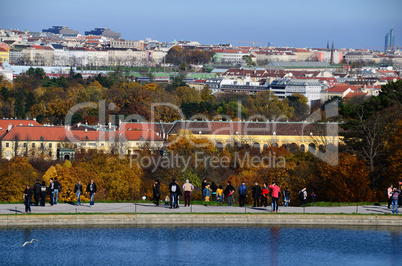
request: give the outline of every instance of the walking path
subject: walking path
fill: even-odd
[[[154,205],[150,203],[95,203],[94,207],[90,207],[88,203],[78,206],[72,204],[60,203],[51,207],[48,203],[45,207],[35,206],[31,206],[32,213],[39,214],[55,214],[78,213],[82,214],[89,213],[159,213],[166,213],[170,214],[175,213],[246,213],[250,214],[265,213],[271,213],[271,207],[260,207],[254,208],[249,206],[247,207],[240,207],[193,205],[189,207],[180,206],[180,208],[174,209],[170,209],[168,205],[161,204],[159,207],[154,207]],[[388,214],[392,213],[391,209],[388,209],[386,205],[378,206],[370,205],[372,206],[356,206],[334,207],[279,207],[279,213],[295,213],[318,214],[351,214],[355,213],[362,214]],[[22,204],[0,204],[0,214],[24,214],[25,206]]]

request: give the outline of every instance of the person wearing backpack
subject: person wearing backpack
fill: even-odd
[[[239,187],[239,207],[244,207],[245,205],[245,203],[247,195],[247,188],[244,181],[242,181],[242,183]]]
[[[41,193],[40,206],[45,206],[46,197],[48,192],[47,187],[45,181],[42,181],[42,184],[40,188],[41,189]]]
[[[301,206],[306,204],[307,194],[306,188],[305,187],[299,192],[300,206]]]
[[[170,197],[170,209],[175,208],[177,208],[178,190],[178,186],[175,179],[172,179],[172,181],[169,185]]]

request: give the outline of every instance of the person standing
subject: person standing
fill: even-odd
[[[47,194],[47,187],[45,181],[42,181],[41,188],[40,186],[41,191],[41,195],[40,206],[43,206],[44,208]]]
[[[190,184],[188,179],[186,179],[185,184],[182,186],[184,193],[185,208],[186,206],[190,206],[191,197],[191,193],[194,189],[194,187],[191,183]]]
[[[180,187],[180,186],[176,180],[177,190],[177,200],[175,206],[177,208],[179,208],[179,203],[180,199],[179,201],[180,196],[182,196],[182,193]]]
[[[390,186],[387,190],[388,204],[388,208],[389,210],[392,203],[392,198],[393,186],[391,183]]]
[[[202,201],[205,201],[205,199],[203,195],[204,188],[206,187],[207,183],[207,179],[203,179],[201,186]]]
[[[306,204],[307,194],[306,187],[304,187],[299,193],[300,204],[301,206]]]
[[[87,194],[89,191],[90,195],[90,207],[93,207],[94,205],[94,199],[93,201],[94,196],[96,193],[97,189],[96,185],[93,180],[92,178],[90,182],[87,186],[86,191]]]
[[[155,207],[158,207],[159,206],[160,198],[160,184],[159,180],[155,180],[155,183],[153,185],[153,197],[155,201]]]
[[[398,206],[398,200],[401,193],[401,190],[397,189],[398,188],[393,188],[392,195],[392,212],[393,214],[397,214],[399,213]]]
[[[244,207],[245,205],[245,203],[247,195],[247,188],[244,181],[242,181],[242,183],[239,187],[239,207]]]
[[[210,188],[211,190],[212,201],[217,201],[217,192],[216,192],[218,188],[219,187],[215,184],[216,183],[212,181]]]
[[[77,200],[77,206],[81,205],[80,200],[80,195],[81,195],[83,191],[81,181],[77,181],[79,182],[75,185],[74,192],[75,194],[76,192]]]
[[[267,184],[265,181],[263,184],[262,191],[261,202],[261,206],[267,207],[267,198],[269,193],[269,189]]]
[[[273,206],[272,207],[272,212],[278,212],[278,202],[281,192],[281,191],[280,187],[276,185],[276,182],[273,182],[269,187],[271,190],[271,198]]]
[[[311,195],[311,202],[314,203],[316,202],[317,196],[314,191],[313,191]]]
[[[288,187],[286,187],[286,188],[283,192],[282,194],[283,198],[283,205],[284,207],[288,207],[288,205],[290,201],[290,190],[289,192]]]
[[[232,207],[233,201],[233,195],[235,191],[234,187],[232,186],[230,180],[229,182],[228,180],[227,185],[224,191],[224,194],[227,199],[228,205],[230,207]]]
[[[209,202],[210,201],[211,191],[210,186],[211,185],[207,184],[203,191],[203,195],[205,199],[205,202]]]
[[[172,181],[169,185],[170,197],[170,209],[175,208],[176,208],[177,202],[177,196],[178,186],[175,179],[172,179]]]
[[[54,204],[54,195],[53,197],[54,189],[54,185],[55,185],[52,178],[50,178],[49,182],[50,180],[50,182],[48,190],[48,192],[50,196],[50,206],[53,206]]]
[[[38,178],[37,180],[36,178],[36,182],[33,188],[34,193],[35,205],[36,206],[40,205],[39,204],[41,193],[41,185]]]
[[[253,207],[260,207],[260,198],[262,194],[262,192],[261,188],[258,184],[258,182],[255,182],[255,186],[252,189],[252,195],[254,202]]]
[[[399,194],[398,203],[398,204],[400,208],[402,205],[402,195],[401,193]],[[399,180],[399,181],[398,185],[397,190],[402,191],[402,180]]]
[[[217,202],[219,203],[224,201],[223,194],[223,189],[222,185],[219,185],[218,189],[217,190]]]
[[[25,207],[25,213],[31,213],[31,203],[33,192],[32,188],[28,185],[27,185],[23,195],[24,195],[25,203],[24,201]]]
[[[58,201],[58,194],[61,193],[61,184],[58,182],[57,177],[54,180],[54,192],[53,190],[54,196],[54,204],[57,205]]]

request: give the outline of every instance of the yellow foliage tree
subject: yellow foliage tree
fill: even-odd
[[[38,173],[29,163],[27,158],[15,157],[8,162],[3,164],[3,165],[0,169],[0,201],[14,202],[23,200],[22,195],[28,183],[32,188],[35,182],[38,177]]]

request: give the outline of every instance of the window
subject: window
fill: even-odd
[[[27,143],[24,143],[23,146],[25,149],[27,147]]]
[[[49,152],[49,157],[52,157],[52,151]]]
[[[40,149],[44,149],[44,143],[41,143],[40,147],[42,148]]]
[[[32,143],[32,148],[35,148],[35,143]]]
[[[52,143],[49,143],[49,148],[52,148]]]
[[[6,146],[7,147],[9,147],[9,143],[7,141]]]

